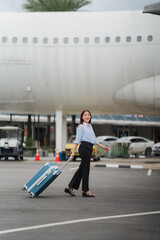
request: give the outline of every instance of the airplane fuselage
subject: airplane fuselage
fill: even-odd
[[[83,109],[87,108],[94,113],[110,114],[141,113],[155,115],[160,115],[160,16],[144,14],[140,11],[123,11],[119,12],[75,12],[43,13],[0,13],[0,111],[12,113],[29,113],[52,114],[57,110],[62,110],[65,114],[78,113]]]

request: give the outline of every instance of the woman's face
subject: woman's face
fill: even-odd
[[[87,111],[85,112],[84,113],[82,117],[83,121],[86,123],[88,123],[90,121],[91,117],[89,112]]]

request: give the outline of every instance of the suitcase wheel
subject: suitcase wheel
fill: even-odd
[[[28,198],[32,198],[36,196],[32,193],[29,193],[29,194]]]
[[[21,190],[24,191],[26,190],[26,187],[22,187]]]

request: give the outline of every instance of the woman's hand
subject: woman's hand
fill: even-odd
[[[109,148],[105,146],[100,143],[96,144],[104,150],[107,151],[111,150]]]
[[[70,156],[73,160],[74,157],[76,148],[77,148],[78,144],[75,143],[74,146],[73,151]]]
[[[105,151],[109,151],[111,149],[107,148],[109,147],[103,146],[103,148]]]
[[[73,160],[75,153],[73,151],[70,156]]]

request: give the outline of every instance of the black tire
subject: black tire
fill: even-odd
[[[100,161],[100,157],[93,157],[93,161]]]
[[[19,155],[15,156],[15,160],[19,160],[19,156],[17,156]]]
[[[5,157],[5,160],[8,160],[8,157]]]
[[[20,160],[23,160],[23,156],[20,156]]]
[[[151,148],[147,148],[145,151],[145,155],[147,156],[151,156],[152,150]]]

